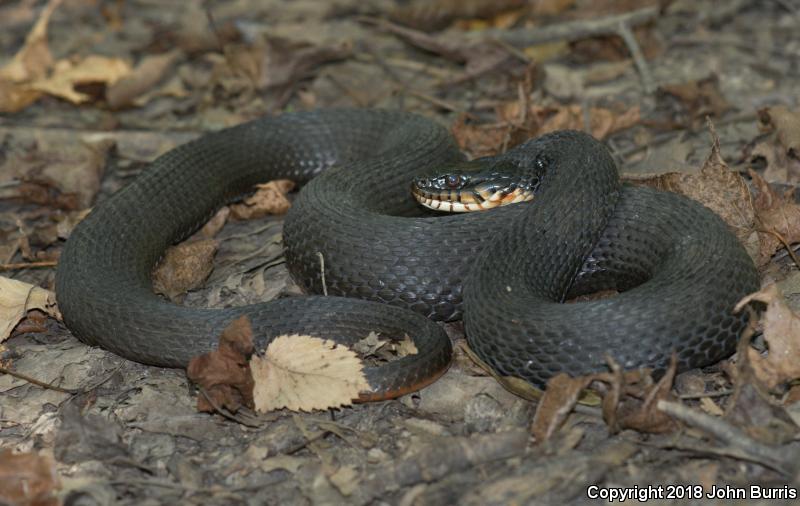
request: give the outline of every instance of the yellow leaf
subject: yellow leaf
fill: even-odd
[[[307,411],[351,405],[361,391],[369,391],[370,387],[363,372],[363,364],[356,354],[347,348],[332,341],[303,335],[283,335],[273,340],[266,349],[263,358],[257,355],[252,356],[250,363],[255,384],[253,391],[256,410],[263,412],[284,408]]]
[[[129,63],[119,58],[112,58],[96,55],[91,55],[76,63],[66,60],[58,60],[50,77],[34,81],[30,84],[30,88],[52,95],[60,97],[77,104],[90,100],[90,96],[75,90],[75,85],[94,83],[112,84],[121,78],[130,74],[132,70]]]
[[[47,43],[47,28],[51,16],[57,7],[61,4],[63,0],[51,0],[42,11],[40,16],[32,29],[27,36],[25,43],[8,64],[0,70],[0,79],[5,79],[15,82],[19,82],[42,77],[46,74],[53,62],[52,56]]]
[[[25,316],[28,311],[35,309],[39,309],[56,318],[62,318],[55,304],[55,293],[30,284],[0,276],[0,342],[8,338],[14,328]]]

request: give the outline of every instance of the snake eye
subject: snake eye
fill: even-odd
[[[457,175],[447,175],[445,179],[445,181],[446,185],[450,188],[456,188],[460,185],[461,181],[461,177]]]

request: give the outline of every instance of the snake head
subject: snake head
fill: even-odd
[[[544,164],[536,161],[532,164],[521,163],[517,160],[501,157],[492,157],[482,158],[461,164],[440,172],[416,177],[412,181],[411,190],[415,199],[424,206],[436,210],[451,212],[469,212],[489,209],[500,206],[532,200],[539,185],[544,171]]]

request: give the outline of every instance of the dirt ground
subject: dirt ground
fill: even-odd
[[[0,504],[206,504],[573,504],[617,502],[620,491],[653,504],[796,504],[800,485],[800,318],[800,275],[791,244],[800,243],[800,211],[793,190],[800,180],[800,4],[792,0],[670,1],[598,0],[294,0],[169,1],[147,0],[0,0],[0,331]],[[399,108],[434,118],[450,128],[464,151],[473,156],[497,153],[529,137],[560,128],[584,129],[606,142],[628,180],[690,195],[722,215],[745,245],[762,275],[761,310],[738,353],[722,363],[655,383],[612,375],[582,396],[576,382],[549,386],[549,395],[500,383],[469,359],[460,324],[446,326],[456,348],[453,367],[434,385],[400,399],[316,412],[197,412],[197,390],[182,371],[143,366],[81,343],[70,334],[47,301],[60,249],[84,213],[136,177],[155,156],[204,133],[263,115],[335,106]],[[282,263],[281,215],[229,221],[214,238],[213,270],[202,286],[178,297],[187,305],[223,307],[300,294]]]

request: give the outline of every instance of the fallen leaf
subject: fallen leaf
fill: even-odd
[[[31,89],[25,85],[13,83],[14,82],[0,80],[0,112],[5,113],[15,113],[25,108],[37,100],[43,93]]]
[[[213,261],[219,245],[218,241],[211,239],[202,239],[191,241],[186,241],[167,249],[162,260],[155,269],[152,276],[154,291],[165,295],[173,301],[190,290],[200,287],[213,270]]]
[[[595,379],[595,375],[591,375],[573,378],[564,373],[559,373],[548,380],[544,394],[538,404],[531,428],[532,433],[537,443],[540,444],[550,439],[562,425],[577,403],[583,390]]]
[[[589,130],[592,135],[601,139],[617,131],[631,127],[639,121],[640,113],[638,106],[624,111],[614,111],[604,108],[592,108],[587,112],[579,105],[545,107],[528,104],[524,101],[505,102],[496,108],[497,122],[488,124],[476,124],[471,122],[469,116],[465,114],[458,116],[451,127],[452,132],[461,149],[474,158],[493,155],[504,151],[528,139],[553,131],[565,129]]]
[[[768,389],[772,389],[800,377],[800,318],[789,309],[784,298],[775,284],[771,284],[759,291],[745,297],[737,304],[735,311],[741,310],[744,306],[753,301],[759,301],[767,304],[767,308],[763,318],[763,332],[769,351],[767,357],[762,357],[758,351],[752,348],[747,348],[747,358],[756,376]]]
[[[763,174],[765,181],[796,185],[800,182],[800,111],[792,111],[782,106],[777,106],[759,110],[759,126],[762,131],[770,134],[754,146],[749,154],[750,162],[757,162],[760,158],[766,162]]]
[[[699,174],[691,174],[680,172],[672,172],[654,176],[646,175],[634,178],[625,178],[630,182],[680,194],[699,202],[720,216],[729,226],[758,266],[766,262],[760,252],[760,243],[756,228],[756,215],[753,198],[745,181],[740,174],[731,170],[721,157],[719,140],[712,126],[711,130],[712,142],[711,150]]]
[[[491,18],[507,11],[518,9],[527,3],[523,0],[495,0],[491,1],[481,0],[415,0],[394,9],[388,15],[393,20],[413,28],[428,31],[438,30],[447,26],[458,19],[476,18],[481,19]]]
[[[268,215],[276,215],[285,214],[288,210],[291,204],[286,195],[290,191],[294,188],[294,183],[289,180],[277,180],[262,184],[256,185],[257,191],[252,195],[248,197],[241,203],[234,204],[230,206],[232,216],[237,219],[242,220],[259,218]]]
[[[357,341],[353,344],[352,349],[362,357],[368,357],[376,354],[376,352],[385,346],[389,342],[385,340],[381,340],[376,332],[369,332],[369,334],[364,338]]]
[[[210,239],[216,236],[222,229],[226,223],[231,211],[228,206],[224,206],[202,227],[192,236],[192,238],[199,239]]]
[[[781,238],[789,244],[800,242],[800,206],[795,201],[793,194],[794,188],[781,195],[775,192],[770,186],[757,172],[749,170],[753,186],[757,193],[755,201],[756,205],[759,243],[760,248],[757,265],[762,265],[767,263],[775,252],[785,246]]]
[[[632,371],[624,372],[616,362],[609,358],[610,374],[598,378],[610,385],[610,392],[603,396],[603,417],[612,432],[617,432],[624,429],[631,429],[646,433],[662,433],[674,431],[678,426],[674,419],[657,408],[658,400],[676,400],[671,391],[677,368],[677,357],[674,353],[665,375],[654,385],[648,374],[644,374],[640,371]]]
[[[236,412],[242,405],[253,409],[253,376],[251,372],[249,360],[254,352],[252,329],[246,316],[242,316],[230,323],[222,333],[218,349],[203,355],[192,358],[187,368],[187,375],[190,380],[201,387],[206,392],[198,397],[197,410],[203,412],[216,412],[215,405]],[[206,399],[206,394],[211,400]]]
[[[0,276],[0,343],[8,338],[12,331],[25,316],[27,312],[36,309],[40,310],[55,318],[60,320],[61,316],[56,305],[55,294],[48,290],[16,280]]]
[[[328,476],[329,481],[336,487],[343,496],[347,497],[353,494],[358,489],[360,482],[359,477],[359,473],[356,467],[351,465],[342,465],[334,472]]]
[[[413,340],[409,335],[405,335],[403,339],[393,344],[393,346],[396,352],[398,357],[403,357],[418,354],[418,350]]]
[[[59,60],[55,65],[52,73],[49,77],[35,80],[29,84],[32,89],[65,99],[75,104],[80,104],[90,100],[94,97],[76,90],[76,86],[82,85],[99,84],[108,86],[131,73],[131,68],[129,63],[119,58],[113,58],[97,55],[90,55],[78,61],[64,60]]]
[[[6,80],[14,82],[28,81],[34,79],[43,78],[54,62],[47,41],[47,28],[51,17],[56,8],[61,4],[63,0],[50,0],[42,11],[34,26],[27,36],[23,47],[17,52],[9,63],[0,70],[0,80]]]
[[[283,408],[306,411],[351,405],[353,400],[359,398],[360,392],[371,390],[364,374],[362,362],[353,351],[332,341],[301,335],[279,336],[271,342],[265,352],[263,358],[257,355],[252,358],[250,364],[255,382],[254,391],[255,404],[258,411],[265,412]]]
[[[160,81],[182,55],[181,51],[173,50],[166,53],[148,56],[142,59],[130,74],[119,79],[107,86],[105,96],[110,108],[120,108],[133,104],[135,99],[147,92]]]
[[[287,471],[292,474],[295,474],[303,464],[307,463],[309,458],[297,457],[289,455],[276,455],[276,456],[264,459],[258,464],[260,468],[265,474],[277,469],[282,469]]]
[[[61,502],[58,496],[59,480],[54,461],[51,457],[34,453],[14,453],[9,449],[0,450],[0,503],[18,506],[59,506]]]
[[[702,124],[709,116],[718,118],[731,109],[731,105],[722,94],[719,88],[719,79],[715,74],[702,79],[684,83],[660,86],[659,90],[662,98],[666,96],[677,100],[681,107],[677,114],[687,117],[685,119],[679,118],[676,122],[675,127],[680,128],[688,127],[695,128]]]

